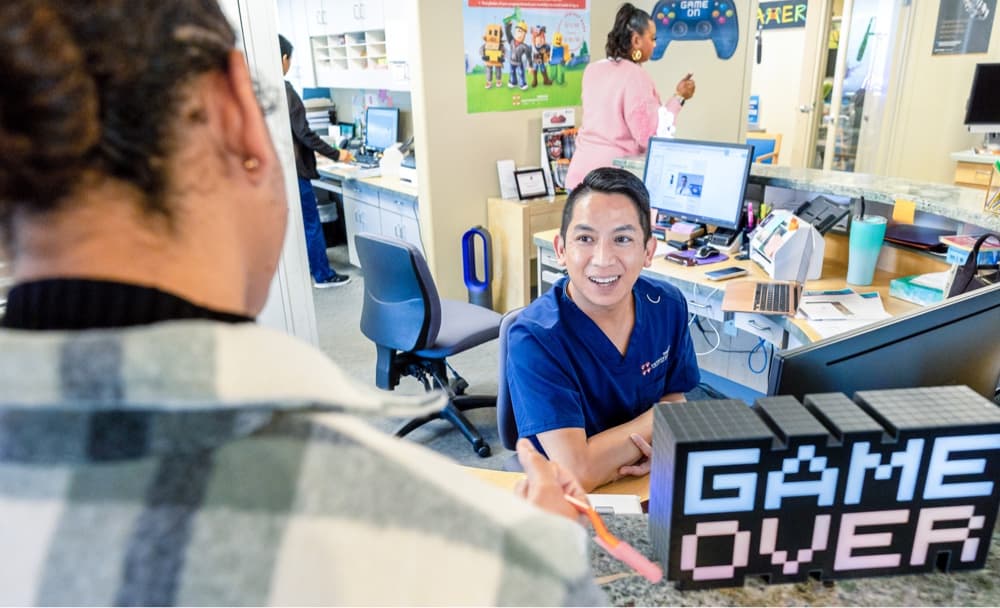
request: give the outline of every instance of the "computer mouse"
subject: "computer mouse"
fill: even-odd
[[[695,253],[695,257],[699,259],[704,259],[712,256],[718,253],[716,249],[710,246],[706,245],[699,248]]]

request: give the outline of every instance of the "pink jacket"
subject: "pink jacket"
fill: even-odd
[[[661,102],[652,79],[640,65],[628,60],[604,59],[591,64],[585,69],[582,85],[582,100],[583,110],[582,125],[576,137],[576,147],[567,173],[566,186],[571,189],[581,182],[588,172],[597,167],[612,165],[612,160],[619,157],[639,155],[645,152],[649,137],[656,133],[658,122],[658,112]],[[666,106],[676,117],[679,113],[682,105],[672,97]]]

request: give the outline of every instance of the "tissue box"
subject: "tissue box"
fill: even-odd
[[[944,294],[943,290],[921,285],[912,281],[921,275],[912,275],[910,276],[897,278],[890,281],[890,286],[889,295],[900,299],[922,305],[928,305],[940,302],[944,299]]]

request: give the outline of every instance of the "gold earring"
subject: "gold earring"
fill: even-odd
[[[243,166],[245,170],[249,171],[253,171],[257,169],[260,165],[259,160],[253,157],[249,157],[243,161]]]
[[[632,51],[631,57],[634,62],[638,62],[642,57],[642,52],[640,49],[636,49]]]

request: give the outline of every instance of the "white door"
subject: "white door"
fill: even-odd
[[[801,78],[799,113],[796,129],[793,163],[797,166],[853,172],[878,172],[877,152],[887,97],[895,85],[892,67],[897,46],[908,26],[910,11],[902,9],[902,0],[845,0],[841,2],[821,1],[809,4],[810,16],[819,18],[807,24],[808,39],[821,41],[811,47],[812,59],[804,63]]]

